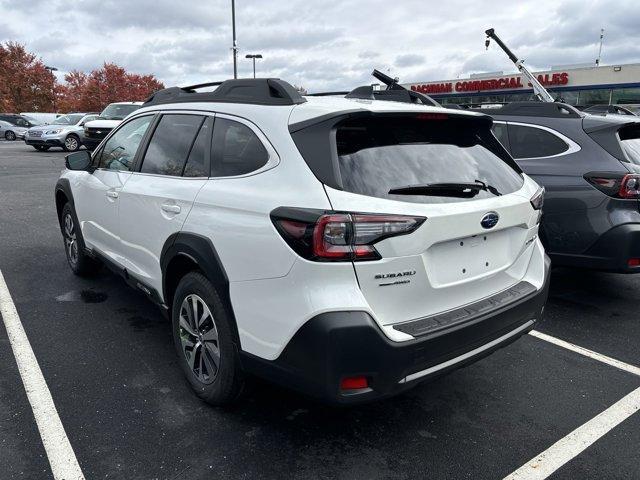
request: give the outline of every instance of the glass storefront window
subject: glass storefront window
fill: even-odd
[[[579,98],[578,100],[580,105],[588,106],[592,105],[603,104],[609,104],[610,99],[611,91],[610,89],[597,89],[592,90],[579,90]]]
[[[612,95],[612,104],[640,104],[640,88],[630,88],[626,89],[614,89]]]

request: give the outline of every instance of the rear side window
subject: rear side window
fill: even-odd
[[[215,122],[212,145],[212,166],[211,177],[221,177],[243,175],[257,170],[266,165],[269,159],[268,153],[261,141],[251,129],[242,123],[222,118],[216,118]]]
[[[523,177],[508,162],[511,158],[501,158],[504,152],[489,131],[486,125],[464,120],[423,120],[418,117],[370,117],[346,120],[337,125],[336,140],[339,170],[344,190],[368,196],[420,203],[437,203],[466,201],[470,199],[451,196],[389,194],[390,190],[394,190],[412,186],[451,183],[484,183],[500,194],[507,194],[518,190],[523,185]],[[472,199],[489,198],[495,194],[481,189]]]
[[[624,127],[619,131],[619,135],[621,146],[627,160],[632,163],[640,166],[640,125],[634,125],[632,126]]]
[[[180,114],[163,115],[157,126],[149,143],[140,172],[145,173],[175,176],[181,176],[188,156],[197,134],[204,120],[203,116]]]
[[[561,154],[569,149],[569,145],[563,140],[557,136],[545,130],[538,128],[509,124],[508,129],[510,146],[513,157],[517,159],[524,158],[532,158],[547,157]]]

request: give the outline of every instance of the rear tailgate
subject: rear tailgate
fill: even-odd
[[[537,213],[533,210],[527,197],[517,193],[495,198],[451,204],[425,205],[377,199],[327,188],[328,195],[334,209],[423,216],[427,219],[416,231],[408,235],[385,239],[374,245],[383,259],[373,262],[353,262],[361,289],[379,321],[386,325],[415,319],[458,308],[498,293],[516,284],[525,276],[532,252],[533,240],[537,234]],[[499,214],[499,223],[488,231],[481,226],[481,220],[489,211]],[[522,192],[536,191],[529,184]]]
[[[389,237],[374,244],[382,259],[375,261],[355,261],[354,266],[361,289],[379,322],[388,325],[424,317],[454,309],[494,295],[519,283],[526,274],[537,233],[538,214],[529,201],[538,188],[532,180],[525,179],[493,137],[488,135],[488,125],[474,120],[469,122],[440,116],[408,119],[373,118],[348,120],[337,126],[335,141],[343,189],[325,187],[334,211],[408,215],[427,218],[420,227],[410,234]],[[437,196],[433,194],[389,194],[390,189],[406,186],[443,184],[452,182],[478,183],[489,187],[457,196]]]

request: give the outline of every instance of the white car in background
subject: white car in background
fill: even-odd
[[[46,151],[53,147],[59,147],[68,152],[78,151],[82,144],[81,139],[84,125],[89,121],[94,120],[99,117],[97,113],[70,113],[70,114],[58,117],[53,123],[39,126],[31,127],[24,137],[25,143],[32,146],[39,151]]]
[[[100,143],[114,128],[120,124],[125,117],[139,108],[143,102],[118,102],[109,104],[100,114],[98,118],[85,124],[83,133],[82,142],[88,150],[94,150]]]
[[[0,120],[0,138],[10,141],[16,140],[17,138],[22,139],[28,129],[27,127],[15,125],[11,123],[6,121]]]

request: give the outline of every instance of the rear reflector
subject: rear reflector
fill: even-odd
[[[631,267],[635,267],[640,266],[640,258],[632,258],[628,260],[628,266]]]
[[[355,390],[364,389],[368,388],[368,381],[366,377],[362,376],[358,376],[356,377],[347,377],[342,380],[340,386],[340,390]]]

